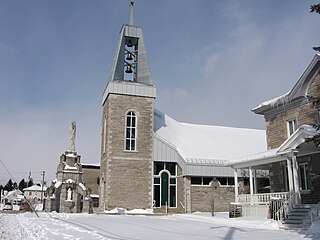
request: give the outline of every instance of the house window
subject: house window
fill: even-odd
[[[292,120],[288,121],[287,122],[287,129],[288,137],[289,137],[294,133],[297,128],[297,124],[295,119]]]
[[[234,184],[234,178],[230,177],[220,177],[222,178],[217,178],[218,182],[219,181],[221,186],[233,186]]]
[[[213,178],[211,177],[191,177],[191,185],[209,185]]]
[[[127,113],[126,118],[126,127],[125,146],[125,150],[130,151],[135,151],[136,149],[136,114],[132,111],[131,111]]]
[[[99,198],[97,197],[92,197],[92,205],[94,208],[98,208],[99,206]]]
[[[308,163],[304,162],[306,163],[301,163],[299,164],[300,180],[300,186],[301,190],[309,190],[308,177],[309,177],[308,168]]]

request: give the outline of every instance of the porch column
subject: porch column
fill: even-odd
[[[295,153],[292,157],[293,173],[293,181],[295,197],[295,204],[300,204],[300,194],[299,183],[298,170],[298,166],[296,154]]]
[[[255,168],[254,171],[254,194],[257,194],[258,190],[257,181],[257,172]]]
[[[287,159],[287,165],[288,175],[288,179],[289,191],[291,195],[294,191],[293,178],[292,167],[292,163],[290,158],[288,156]]]
[[[249,178],[250,192],[250,202],[252,206],[253,204],[253,184],[252,169],[250,165],[249,170]]]
[[[238,202],[238,176],[237,169],[234,169],[234,178],[235,192],[235,202]]]

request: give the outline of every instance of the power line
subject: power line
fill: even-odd
[[[29,170],[28,172],[10,172],[13,174],[29,174]],[[38,172],[32,172],[35,173],[41,173],[41,171],[36,171]],[[8,172],[0,172],[0,174],[3,174]]]
[[[16,182],[13,177],[9,171],[6,167],[4,163],[3,163],[1,159],[0,160],[0,161],[9,175],[13,181],[14,182]]]

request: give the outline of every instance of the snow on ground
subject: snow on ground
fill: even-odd
[[[309,232],[293,232],[278,229],[276,221],[246,217],[234,219],[229,219],[227,213],[219,213],[213,217],[209,214],[205,213],[201,213],[178,215],[159,216],[151,215],[123,215],[87,214],[69,214],[47,213],[41,212],[38,219],[35,214],[29,213],[20,213],[16,214],[8,213],[0,213],[0,239],[8,240],[15,239],[21,239],[25,240],[34,239],[93,239],[128,240],[150,239],[155,240],[161,239],[206,240],[254,240],[258,239],[271,240],[277,239],[282,240],[308,239],[313,240],[320,239],[320,223],[317,223],[312,226]]]

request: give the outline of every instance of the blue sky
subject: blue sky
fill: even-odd
[[[206,0],[197,1],[191,0],[165,0],[161,1],[135,0],[135,24],[143,27],[144,34],[152,75],[157,88],[156,107],[178,121],[205,124],[264,129],[264,118],[254,114],[249,110],[262,102],[286,93],[291,89],[315,54],[311,47],[320,45],[319,28],[320,15],[309,13],[309,6],[316,1],[285,0],[279,1],[246,0],[228,1]],[[74,119],[77,123],[76,149],[82,157],[82,162],[99,162],[101,117],[102,113],[101,100],[111,66],[121,25],[128,22],[128,0],[95,0],[89,1],[79,0],[57,1],[47,0],[0,0],[0,158],[12,173],[16,181],[26,178],[30,169],[36,182],[41,180],[40,172],[45,169],[48,181],[54,179],[59,157],[68,146],[68,127]],[[6,182],[9,177],[0,164],[0,183]]]

